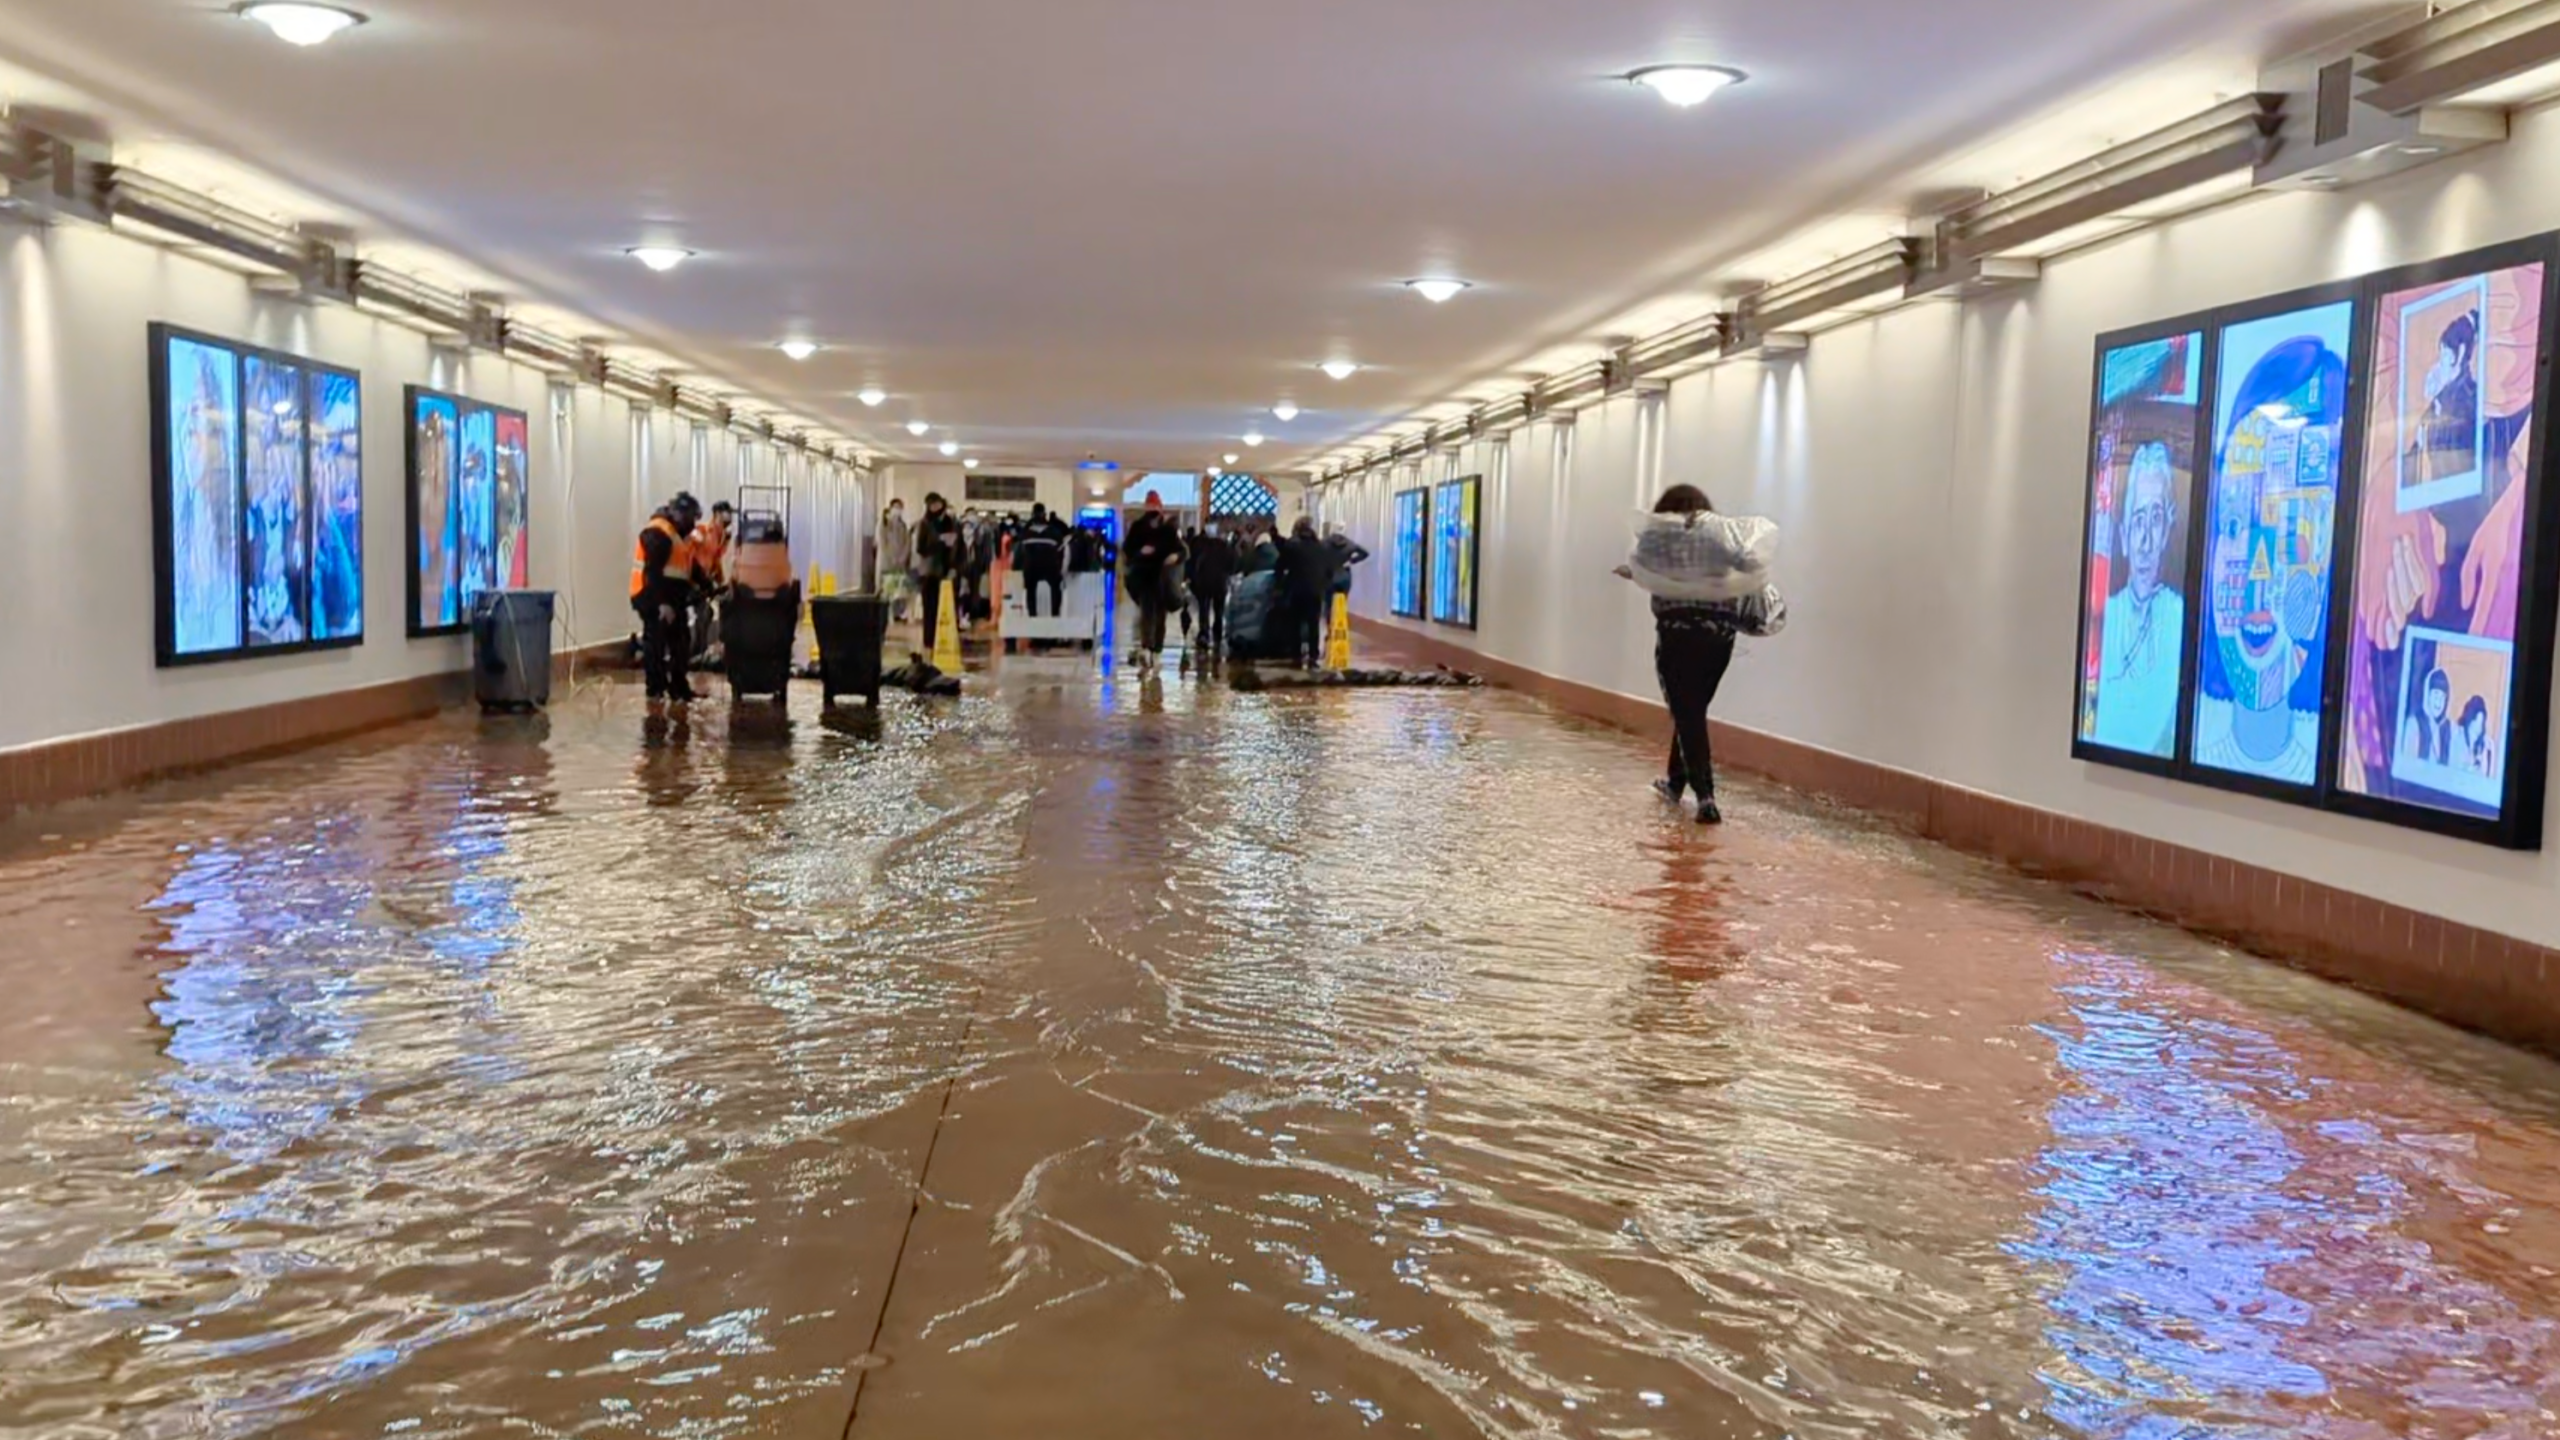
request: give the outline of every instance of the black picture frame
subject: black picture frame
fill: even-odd
[[[1427,547],[1432,559],[1425,585],[1432,623],[1473,632],[1480,627],[1483,478],[1482,474],[1450,478],[1433,486],[1426,524],[1430,530]],[[1447,519],[1440,502],[1444,494],[1455,496],[1462,504],[1471,494],[1473,501],[1472,512],[1468,517],[1465,619],[1454,619],[1441,615],[1435,581],[1440,578],[1438,525]]]
[[[1396,616],[1419,621],[1428,620],[1434,539],[1432,527],[1432,495],[1430,486],[1422,485],[1394,492],[1391,498],[1391,549],[1389,573],[1389,611]],[[1410,610],[1403,605],[1402,589],[1405,534],[1401,505],[1407,496],[1413,497],[1420,515],[1420,537],[1413,560],[1415,580],[1415,599]]]
[[[316,557],[305,569],[302,614],[307,634],[317,603],[316,525],[308,411],[315,378],[326,374],[355,386],[361,430],[364,387],[358,370],[165,322],[151,322],[147,327],[152,456],[151,471],[155,597],[155,662],[159,668],[172,669],[356,648],[366,640],[365,599],[360,592],[352,633],[263,645],[250,643],[247,444],[245,372],[252,359],[292,368],[303,374],[306,432],[301,464],[305,504],[300,521],[306,556]],[[169,361],[172,344],[185,343],[228,353],[231,362],[233,410],[230,440],[236,524],[239,529],[241,578],[239,644],[215,649],[180,650],[177,608],[175,515],[173,504],[175,441],[170,426],[172,389]],[[361,540],[364,478],[360,451],[358,533]]]
[[[2085,462],[2082,477],[2082,523],[2079,533],[2080,573],[2071,712],[2072,756],[2081,761],[2168,778],[2176,777],[2193,733],[2192,695],[2198,668],[2193,624],[2183,627],[2170,754],[2155,756],[2098,743],[2082,736],[2078,717],[2086,700],[2086,655],[2080,650],[2090,633],[2094,555],[2090,540],[2096,524],[2095,498],[2106,358],[2116,351],[2189,334],[2198,336],[2197,375],[2198,398],[2191,442],[2195,460],[2185,495],[2179,497],[2188,518],[2187,576],[2191,593],[2194,589],[2194,541],[2203,524],[2202,502],[2210,476],[2210,436],[2218,357],[2212,311],[2203,311],[2099,335],[2093,346]]]
[[[459,504],[460,450],[463,432],[472,416],[487,415],[494,435],[500,421],[512,419],[527,437],[526,473],[519,475],[518,484],[530,489],[530,413],[489,403],[428,386],[404,386],[401,420],[403,428],[404,578],[404,625],[409,639],[445,638],[467,633],[470,627],[468,594],[456,591],[460,604],[453,622],[427,623],[422,619],[424,596],[421,547],[425,537],[419,485],[419,415],[421,404],[438,403],[451,407],[455,416],[456,470],[454,504]],[[493,507],[500,501],[496,476],[489,481]],[[494,511],[490,520],[492,536],[497,535],[498,519]],[[458,550],[450,556],[451,564],[460,565]],[[495,588],[506,589],[503,576]]]
[[[2333,601],[2331,684],[2321,775],[2327,807],[2336,813],[2513,851],[2538,851],[2544,840],[2555,638],[2560,638],[2560,488],[2549,483],[2547,415],[2554,396],[2554,343],[2560,343],[2560,233],[2548,233],[2368,275],[2359,333],[2359,375],[2365,384],[2353,478],[2357,489],[2339,545],[2341,584]],[[2532,431],[2523,474],[2513,482],[2527,486],[2507,734],[2506,794],[2494,820],[2351,791],[2340,784],[2349,708],[2346,692],[2353,655],[2356,560],[2363,522],[2363,487],[2368,478],[2363,446],[2374,396],[2368,373],[2378,344],[2382,301],[2392,294],[2536,263],[2543,265],[2540,325],[2536,346]]]

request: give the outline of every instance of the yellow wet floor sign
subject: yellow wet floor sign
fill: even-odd
[[[1352,659],[1349,596],[1337,593],[1333,596],[1331,622],[1325,659],[1326,668],[1337,671],[1349,670]]]
[[[938,671],[956,676],[963,672],[960,638],[960,624],[954,583],[948,579],[943,579],[936,632],[931,638],[932,647],[931,662]]]

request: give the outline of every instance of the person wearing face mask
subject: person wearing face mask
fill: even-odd
[[[1121,549],[1125,585],[1140,609],[1140,638],[1134,658],[1142,668],[1152,668],[1158,663],[1165,644],[1173,569],[1183,559],[1184,549],[1177,526],[1165,514],[1160,494],[1151,491],[1145,496],[1145,513],[1130,526]]]
[[[903,621],[906,617],[912,586],[911,568],[914,557],[914,544],[910,524],[901,499],[892,499],[882,517],[877,559],[878,593],[889,605],[894,618]]]
[[[922,595],[923,643],[929,651],[935,642],[937,624],[942,622],[942,582],[955,576],[963,556],[964,545],[960,524],[941,495],[935,492],[926,496],[923,516],[913,532],[913,574]],[[959,616],[949,617],[950,623],[959,624]]]

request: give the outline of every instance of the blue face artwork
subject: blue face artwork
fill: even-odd
[[[2316,782],[2341,444],[2347,411],[2348,355],[2357,306],[2345,300],[2234,325],[2221,332],[2203,602],[2198,608],[2199,679],[2196,693],[2194,759],[2201,766],[2307,788]]]

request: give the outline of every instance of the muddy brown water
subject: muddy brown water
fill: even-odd
[[[1179,675],[1148,685],[1039,660],[946,706],[893,697],[881,716],[703,712],[681,727],[650,719],[628,686],[588,684],[533,721],[460,715],[11,823],[0,847],[0,1436],[1052,1436],[2541,1437],[2560,1433],[2560,1073],[2545,1063],[1762,788],[1732,785],[1722,833],[1672,822],[1644,791],[1652,751],[1499,692],[1235,693]]]

